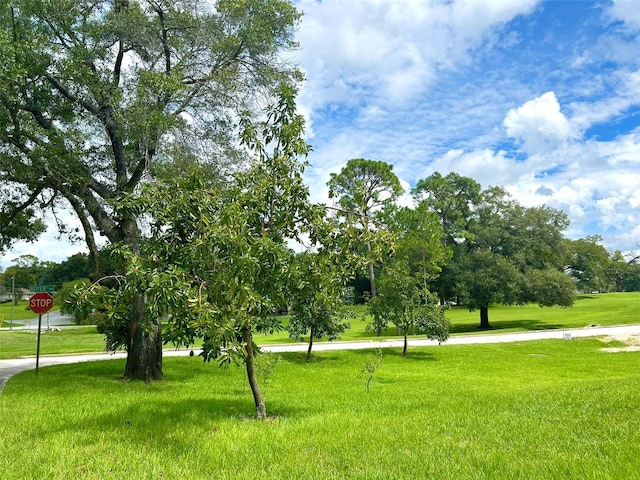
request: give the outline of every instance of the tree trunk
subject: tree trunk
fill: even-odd
[[[161,321],[156,322],[149,331],[142,327],[144,319],[144,296],[137,296],[133,301],[133,315],[128,324],[128,333],[127,358],[124,376],[124,380],[141,380],[147,383],[154,380],[161,380],[163,377],[162,366],[162,338]]]
[[[162,332],[160,319],[153,319],[153,322],[145,322],[144,311],[146,298],[142,292],[132,299],[133,314],[128,324],[127,359],[124,376],[124,380],[140,380],[147,382],[163,379],[162,364]],[[138,224],[135,219],[122,220],[122,233],[126,242],[134,253],[140,253]]]
[[[257,419],[262,420],[266,419],[266,408],[264,398],[260,389],[257,379],[254,360],[254,356],[252,342],[252,336],[250,327],[242,327],[242,337],[245,344],[246,354],[245,360],[247,376],[252,392],[256,409],[256,415]]]
[[[374,267],[373,263],[369,263],[368,267],[370,279],[370,284],[371,298],[375,298],[377,295],[377,290],[375,280],[375,274]]]
[[[377,291],[375,279],[375,274],[374,265],[373,261],[369,258],[368,261],[368,269],[370,280],[370,288],[371,298],[375,298],[377,295]],[[367,254],[370,257],[372,249],[370,242],[366,242]],[[365,224],[365,227],[368,231],[368,224]]]
[[[481,307],[480,308],[480,328],[483,329],[490,329],[491,325],[489,324],[488,307],[489,306],[483,306]]]
[[[307,361],[309,361],[311,357],[312,348],[313,344],[313,338],[314,334],[313,327],[310,331],[310,335],[308,348],[306,358]]]
[[[408,327],[404,329],[404,345],[402,348],[402,356],[405,357],[407,356],[407,349],[409,341],[407,339],[407,335],[409,332],[409,327]]]

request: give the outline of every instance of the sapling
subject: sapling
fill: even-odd
[[[375,356],[368,356],[364,363],[362,368],[362,372],[366,377],[366,391],[368,395],[370,389],[370,385],[378,368],[381,363],[382,359],[382,350],[377,348]]]

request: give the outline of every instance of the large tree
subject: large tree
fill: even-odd
[[[254,400],[257,418],[266,418],[266,404],[256,375],[255,356],[258,350],[253,338],[256,331],[271,331],[279,325],[273,314],[290,301],[301,279],[289,242],[309,242],[315,250],[322,251],[323,245],[332,243],[333,225],[327,220],[324,206],[312,204],[302,178],[304,164],[299,157],[306,156],[311,147],[302,139],[304,121],[296,112],[294,88],[283,84],[279,103],[268,109],[267,123],[256,123],[247,118],[243,118],[243,142],[256,154],[248,170],[235,173],[226,185],[209,182],[198,168],[184,178],[180,177],[145,185],[140,195],[130,196],[124,206],[150,215],[150,235],[141,247],[141,255],[124,246],[123,251],[129,260],[127,274],[118,280],[121,286],[118,290],[95,287],[81,294],[86,297],[98,296],[98,301],[112,306],[106,314],[112,325],[112,337],[117,343],[122,312],[129,308],[126,299],[143,290],[150,299],[145,310],[150,314],[167,317],[166,341],[181,345],[193,345],[198,338],[203,340],[203,356],[208,360],[215,359],[224,365],[234,362],[244,364]]]
[[[610,257],[609,265],[607,269],[608,275],[615,284],[615,288],[617,292],[628,291],[640,291],[640,266],[638,263],[640,256],[635,253],[631,253],[624,255],[619,251],[615,251]]]
[[[480,200],[481,195],[481,185],[473,179],[452,172],[443,177],[439,172],[435,172],[425,179],[419,180],[411,191],[414,201],[419,205],[425,205],[438,216],[444,234],[443,241],[447,246],[454,246],[457,239],[465,238],[468,234],[468,225],[474,208]]]
[[[480,328],[490,328],[488,309],[492,303],[515,304],[535,302],[543,306],[571,306],[575,296],[575,285],[570,276],[564,273],[568,257],[562,232],[568,227],[568,218],[563,212],[546,207],[523,207],[501,187],[491,187],[482,192],[481,201],[476,205],[469,223],[469,237],[462,242],[454,261],[457,265],[457,292],[466,302],[469,307],[480,311]]]
[[[567,267],[569,272],[576,280],[576,285],[578,290],[586,292],[598,291],[599,292],[606,292],[615,282],[610,273],[611,259],[609,253],[600,243],[603,239],[599,236],[596,235],[568,241],[568,248],[570,252],[570,261]]]
[[[411,191],[414,201],[418,206],[436,214],[442,228],[442,243],[448,248],[454,259],[459,257],[462,252],[462,243],[471,236],[469,229],[473,213],[481,201],[481,184],[470,178],[452,172],[443,177],[439,172],[435,172],[429,177],[419,180]],[[458,262],[450,261],[443,264],[441,274],[434,279],[432,287],[442,302],[456,296],[456,280],[460,273]]]
[[[377,296],[375,276],[375,266],[385,251],[384,229],[379,220],[381,212],[393,205],[396,199],[403,193],[403,189],[398,178],[393,172],[393,166],[385,162],[359,158],[348,160],[345,167],[338,173],[332,173],[328,183],[329,189],[329,197],[338,200],[338,216],[345,220],[343,225],[346,230],[356,233],[366,248],[365,260],[368,270],[372,297]]]
[[[438,216],[444,233],[443,242],[453,253],[443,267],[443,271],[433,284],[442,300],[454,298],[464,301],[470,308],[480,310],[480,328],[490,328],[488,310],[492,303],[512,304],[534,302],[543,306],[558,305],[567,306],[572,304],[575,292],[573,280],[564,272],[569,260],[569,253],[563,232],[568,226],[568,218],[563,212],[546,207],[525,208],[516,201],[501,187],[490,187],[484,190],[472,179],[451,173],[444,177],[437,172],[427,178],[418,182],[412,192],[414,200]]]
[[[230,158],[232,125],[236,112],[252,107],[282,81],[299,78],[299,72],[279,58],[280,51],[295,47],[291,34],[300,16],[288,0],[220,0],[212,3],[193,0],[17,0],[0,4],[0,183],[20,193],[20,198],[2,199],[2,217],[28,222],[30,209],[68,207],[79,219],[95,268],[99,270],[95,230],[112,242],[126,244],[132,252],[140,252],[140,222],[135,210],[116,208],[126,196],[134,192],[155,165],[170,162],[175,152],[187,152],[187,157]],[[131,314],[126,333],[128,354],[124,378],[152,380],[162,378],[161,325],[158,319],[145,317],[144,294],[131,298]]]

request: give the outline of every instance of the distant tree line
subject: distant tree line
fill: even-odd
[[[53,285],[57,291],[66,283],[81,279],[91,279],[93,270],[91,260],[88,254],[82,253],[77,253],[60,262],[44,261],[35,256],[27,254],[15,258],[10,266],[0,273],[0,293],[9,294],[13,284],[16,290],[27,289],[31,286],[40,284]],[[107,273],[115,272],[116,262],[110,254],[110,250],[106,248],[99,252]]]

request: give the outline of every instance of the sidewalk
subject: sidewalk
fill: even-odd
[[[530,332],[504,333],[458,336],[450,337],[443,345],[458,345],[518,342],[548,339],[568,339],[584,337],[624,335],[640,335],[640,325],[625,325],[624,326],[592,327],[576,329],[552,330],[545,330]],[[313,351],[327,351],[369,349],[399,347],[403,347],[403,339],[381,340],[322,342],[314,343]],[[55,365],[121,358],[126,358],[126,352],[113,353],[40,356],[39,367]],[[0,393],[10,377],[18,373],[35,368],[35,357],[0,360]],[[306,352],[308,347],[307,343],[296,343],[294,344],[268,345],[261,346],[261,350],[274,353],[295,352]],[[408,341],[410,347],[438,345],[437,341],[413,338]],[[191,350],[173,350],[169,349],[163,351],[163,357],[184,356],[189,356]]]

